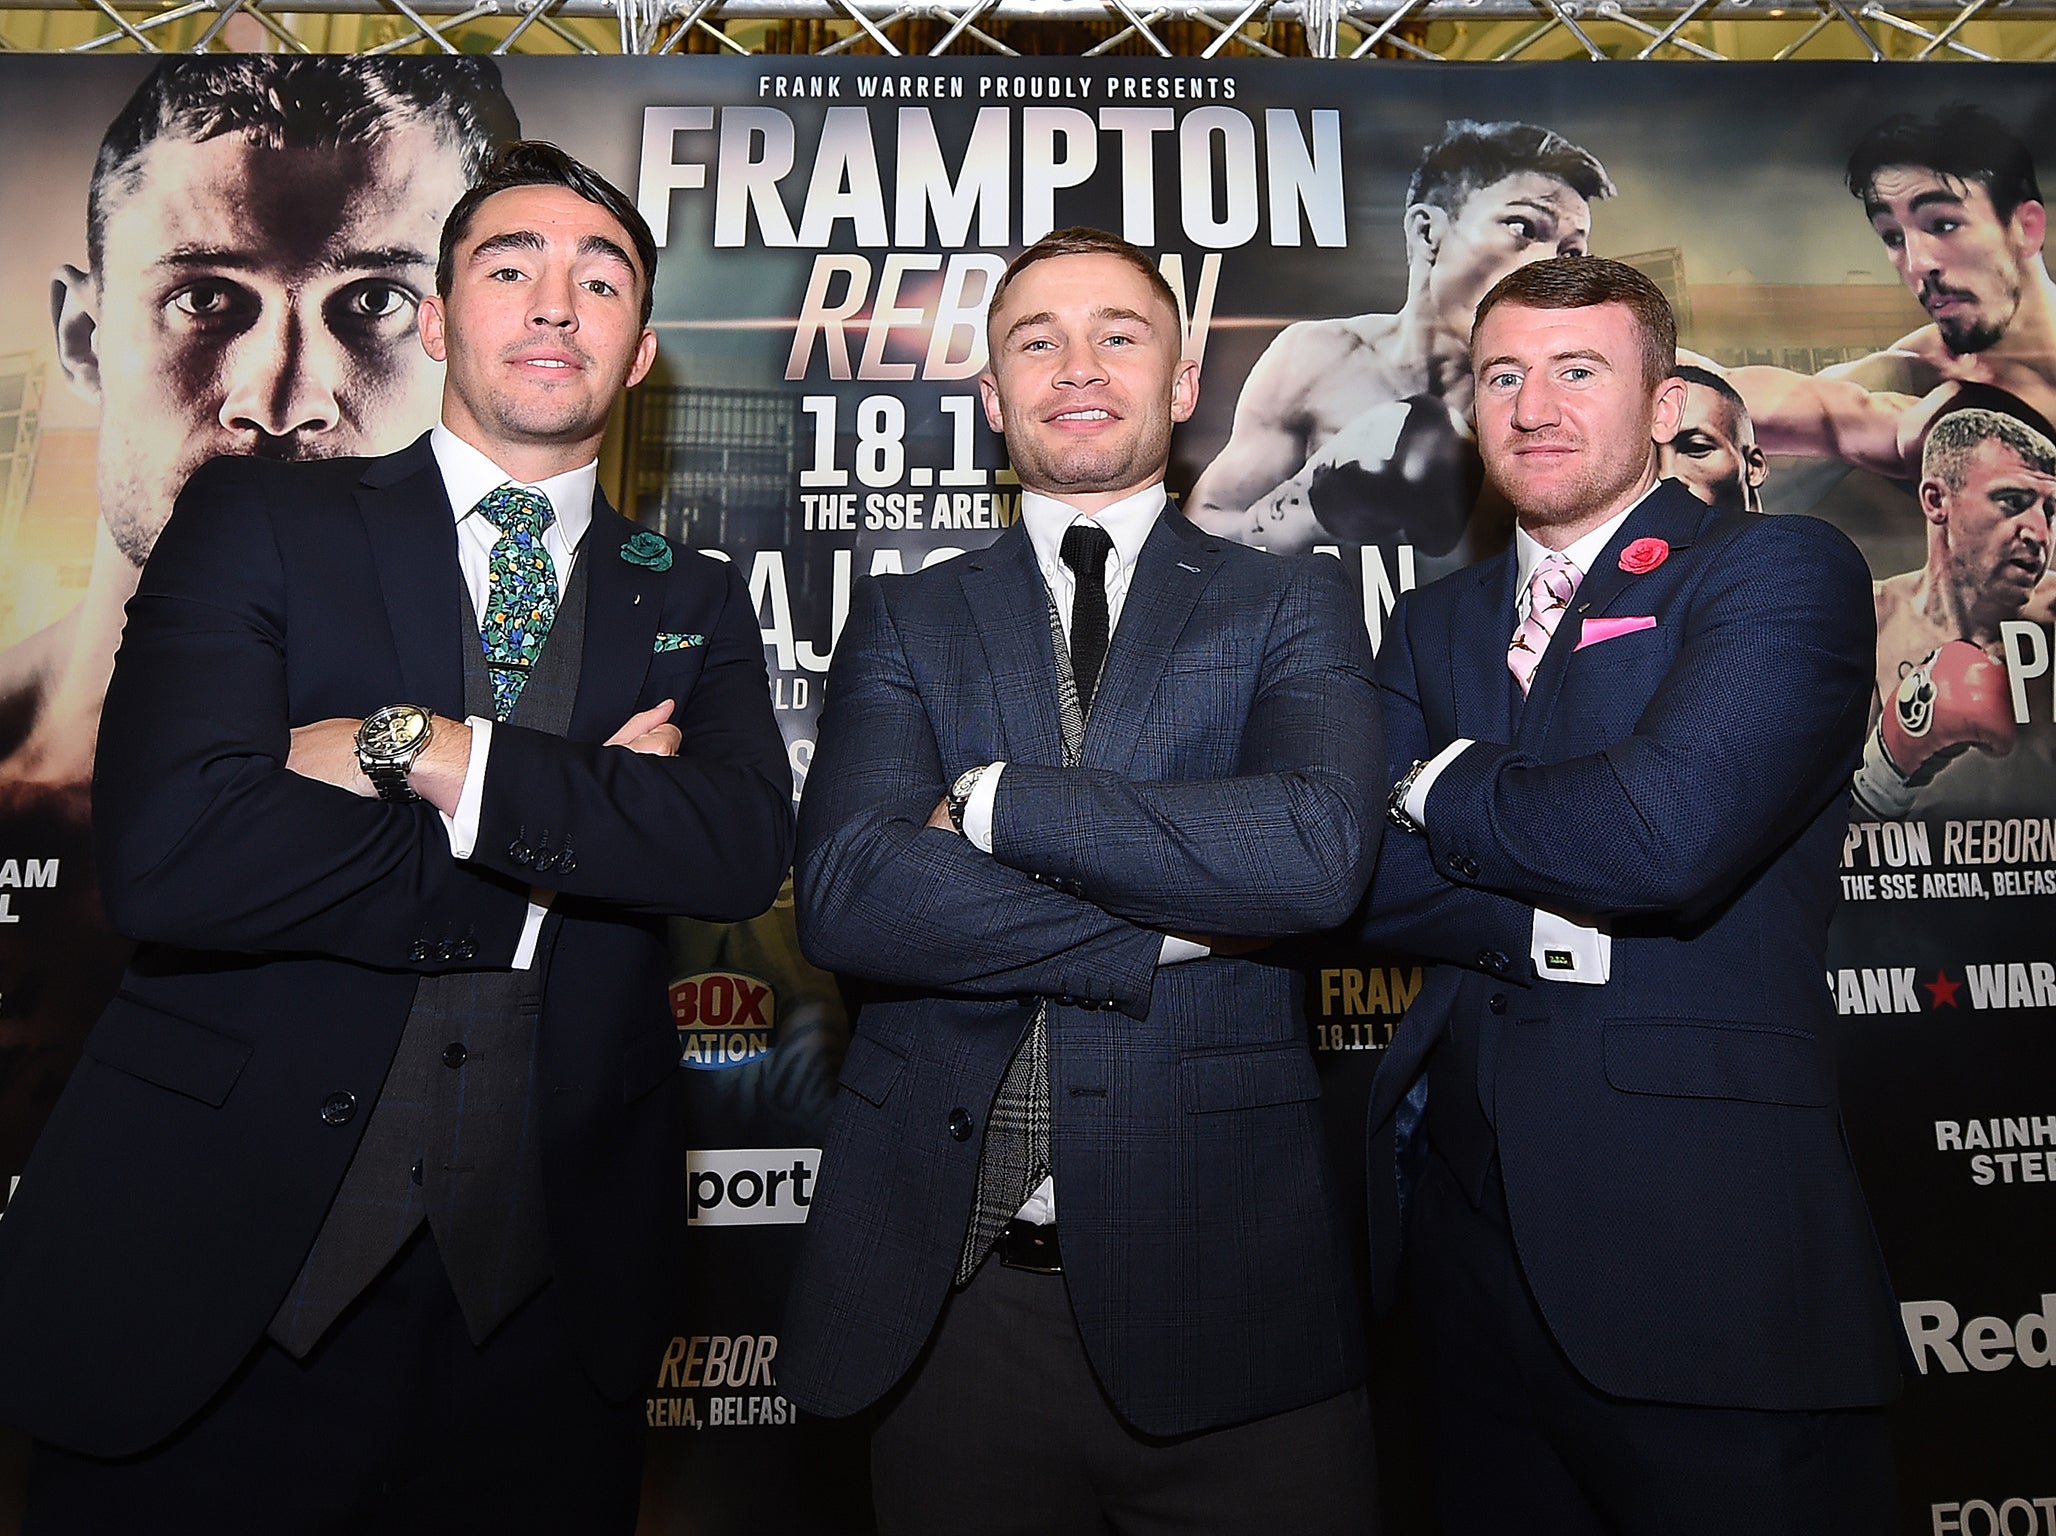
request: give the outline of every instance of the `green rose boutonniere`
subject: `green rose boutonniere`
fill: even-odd
[[[654,531],[642,530],[632,535],[620,549],[620,557],[625,562],[660,572],[668,570],[673,562],[673,551],[665,539]]]

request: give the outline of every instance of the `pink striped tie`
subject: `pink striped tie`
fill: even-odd
[[[1525,697],[1551,637],[1577,589],[1582,574],[1573,562],[1561,554],[1550,554],[1537,567],[1528,584],[1529,611],[1513,635],[1508,651],[1508,664]]]

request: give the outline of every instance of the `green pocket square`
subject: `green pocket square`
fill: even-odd
[[[697,634],[658,632],[655,637],[653,651],[658,654],[700,646],[705,643],[705,636]]]

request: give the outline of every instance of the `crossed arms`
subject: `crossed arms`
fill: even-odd
[[[978,997],[1069,995],[1108,1001],[1131,1015],[1145,1014],[1165,932],[1274,936],[1331,926],[1347,915],[1363,890],[1380,832],[1374,806],[1382,762],[1366,637],[1338,565],[1317,556],[1301,562],[1271,615],[1252,705],[1243,721],[1137,721],[1136,731],[1235,728],[1240,747],[1227,777],[1143,780],[1102,768],[1065,769],[1010,760],[999,784],[991,855],[927,823],[947,783],[971,763],[949,757],[934,724],[982,693],[984,678],[950,678],[958,699],[928,697],[895,621],[894,591],[876,580],[858,584],[830,678],[818,749],[802,808],[796,893],[802,936],[811,957],[826,969],[899,986]]]

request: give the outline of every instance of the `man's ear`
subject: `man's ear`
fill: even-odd
[[[640,336],[636,355],[625,387],[632,387],[641,382],[648,373],[657,355],[658,339],[654,329],[645,327]]]
[[[2024,245],[2024,255],[2038,255],[2044,246],[2047,229],[2046,205],[2036,200],[2027,200],[2019,204],[2012,218]]]
[[[1439,249],[1447,230],[1449,218],[1447,211],[1435,205],[1422,203],[1409,206],[1403,216],[1406,256],[1410,266],[1416,259],[1432,264],[1438,255]]]
[[[1664,380],[1655,393],[1651,437],[1657,444],[1670,442],[1680,429],[1688,392],[1685,380],[1673,375]]]
[[[1764,484],[1768,476],[1767,456],[1759,446],[1752,442],[1742,452],[1746,481],[1749,486],[1759,488]]]
[[[1195,410],[1199,394],[1200,364],[1190,357],[1181,357],[1178,361],[1172,380],[1170,415],[1173,421],[1181,423],[1189,419]]]
[[[992,430],[1004,436],[1004,425],[1003,412],[995,378],[989,369],[979,375],[978,384],[987,423]]]
[[[440,297],[430,293],[421,300],[417,313],[418,333],[425,352],[436,362],[446,362],[445,318]]]
[[[1917,487],[1917,496],[1922,513],[1928,523],[1937,526],[1947,526],[1947,488],[1938,478],[1923,478]]]
[[[88,273],[66,263],[51,274],[50,309],[59,363],[71,388],[83,398],[98,403],[101,394],[100,367],[97,352],[97,287]]]

